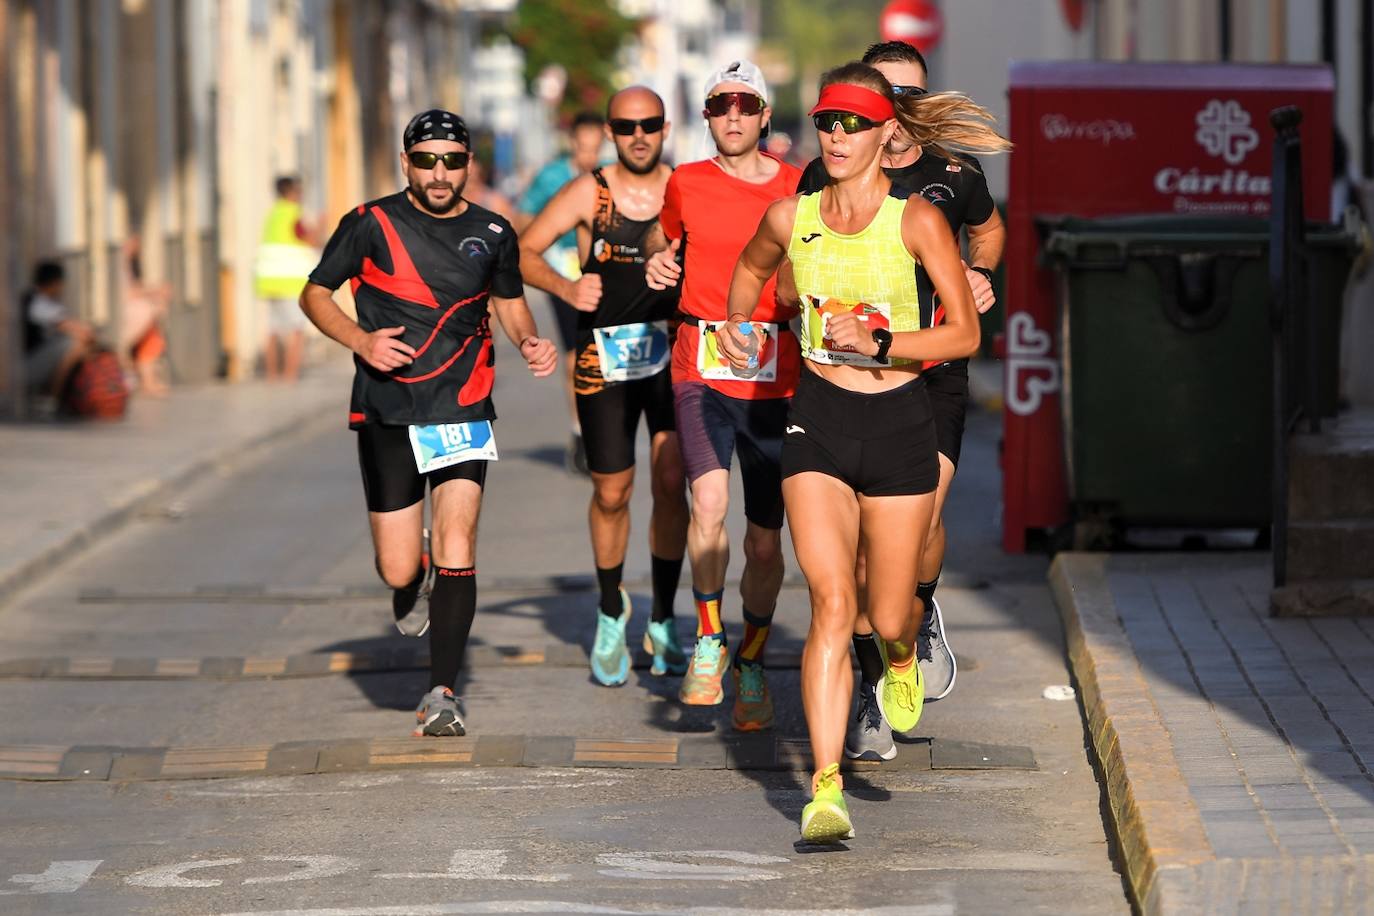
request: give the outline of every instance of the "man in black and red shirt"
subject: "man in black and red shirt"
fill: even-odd
[[[432,109],[414,117],[404,131],[401,163],[408,189],[357,207],[341,220],[301,296],[301,307],[318,329],[356,354],[349,423],[356,433],[378,572],[394,591],[393,608],[399,630],[410,636],[430,632],[431,684],[417,711],[417,735],[464,735],[463,713],[452,693],[476,610],[475,533],[487,463],[496,458],[491,393],[494,377],[494,353],[490,322],[492,311],[537,378],[553,373],[557,356],[553,343],[540,337],[525,301],[515,232],[505,219],[462,198],[471,144],[463,120],[450,112]],[[427,606],[419,599],[428,577],[423,561],[423,504],[426,482],[431,486],[433,537],[430,566],[435,575]],[[355,322],[334,303],[331,292],[347,281],[351,284],[359,318]]]

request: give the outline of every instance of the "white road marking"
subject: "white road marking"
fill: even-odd
[[[608,916],[955,916],[955,906],[948,904],[918,904],[856,909],[792,910],[727,907],[723,908],[704,907],[687,909],[643,910],[628,910],[567,901],[543,900],[539,901],[493,901],[397,906],[380,906],[254,911],[220,914],[220,916],[464,916],[486,914],[534,914],[549,913],[604,914]]]
[[[597,865],[609,866],[598,871],[606,877],[655,880],[742,881],[762,881],[779,879],[784,876],[776,872],[765,871],[732,865],[707,865],[667,861],[667,856],[707,859],[720,859],[752,866],[789,863],[786,858],[736,851],[687,851],[670,853],[627,852],[597,855]]]
[[[222,858],[207,860],[195,860],[157,867],[138,872],[126,878],[126,883],[132,886],[154,888],[206,888],[219,886],[224,882],[220,879],[197,879],[183,877],[184,873],[195,870],[242,864],[244,860],[240,858]]]
[[[44,872],[39,874],[16,874],[9,878],[9,884],[29,885],[28,890],[0,889],[0,895],[72,893],[80,889],[90,878],[104,860],[68,860],[66,861],[52,861]]]
[[[512,875],[502,873],[508,859],[505,850],[458,849],[453,852],[447,872],[380,874],[379,878],[398,879],[419,879],[436,878],[448,880],[484,880],[550,883],[568,880],[571,876],[567,874],[539,875]]]
[[[642,911],[626,910],[595,905],[561,901],[486,901],[461,903],[395,906],[374,906],[350,908],[328,908],[261,911],[247,911],[225,914],[220,916],[465,916],[469,914],[527,914],[550,913],[601,914],[609,916],[641,916]]]
[[[326,855],[302,856],[272,856],[262,856],[263,861],[276,862],[295,862],[302,863],[302,868],[284,875],[248,878],[242,882],[246,885],[279,883],[333,877],[343,874],[356,867],[356,862],[342,857]]]

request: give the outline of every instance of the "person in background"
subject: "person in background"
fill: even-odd
[[[141,238],[132,234],[123,245],[120,358],[133,373],[140,393],[161,398],[169,392],[169,386],[161,371],[167,347],[167,341],[162,326],[171,298],[171,289],[167,284],[151,285],[144,282],[141,260]]]
[[[24,369],[26,390],[31,395],[58,397],[74,370],[91,350],[95,341],[94,329],[87,323],[73,317],[63,301],[65,285],[65,269],[57,261],[42,261],[35,266],[31,288],[21,299],[24,330]]]
[[[569,151],[547,164],[537,173],[518,202],[518,211],[514,226],[521,233],[532,220],[567,183],[597,167],[603,139],[604,119],[596,112],[586,111],[574,116],[569,135]],[[590,476],[577,413],[573,385],[576,354],[578,318],[576,310],[567,302],[555,296],[550,296],[563,356],[564,386],[572,433],[565,460],[568,472]],[[545,260],[566,279],[576,281],[580,276],[580,265],[590,242],[582,238],[587,230],[581,229],[564,235],[545,252]]]
[[[303,219],[301,203],[302,189],[299,177],[284,175],[275,179],[276,199],[266,218],[255,266],[256,295],[267,303],[268,337],[264,353],[266,377],[270,380],[284,379],[292,382],[299,377],[304,349],[306,318],[297,305],[297,300],[315,263],[315,238]]]
[[[469,160],[468,172],[469,178],[464,193],[465,198],[478,206],[496,213],[509,221],[513,221],[517,212],[514,202],[491,186],[486,179],[486,169],[479,158],[474,157]]]

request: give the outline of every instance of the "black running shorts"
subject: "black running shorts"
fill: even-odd
[[[934,420],[939,454],[944,455],[957,469],[959,461],[966,420],[969,394],[968,360],[957,360],[934,367],[923,372]]]
[[[576,349],[578,341],[579,312],[568,302],[550,293],[549,298],[555,322],[560,348],[564,353]]]
[[[709,471],[730,468],[732,453],[738,452],[743,486],[746,519],[761,527],[774,530],[781,529],[785,517],[781,491],[781,457],[783,429],[786,421],[788,400],[784,398],[746,400],[723,395],[702,382],[690,381],[673,385],[677,426],[687,480],[692,483]]]
[[[872,497],[918,495],[935,491],[939,478],[935,424],[923,376],[894,389],[876,394],[859,393],[837,386],[804,368],[788,416],[782,455],[783,477],[814,471],[839,479],[860,494]]]
[[[589,468],[592,472],[606,474],[618,473],[635,465],[635,446],[641,413],[645,418],[651,438],[658,433],[675,430],[675,415],[670,371],[666,368],[648,378],[607,384],[598,391],[588,394],[576,393],[576,405]]]
[[[424,499],[426,480],[432,489],[450,480],[471,480],[484,487],[488,461],[464,462],[424,474],[418,471],[406,426],[388,426],[375,423],[366,423],[357,429],[359,459],[368,510],[372,512],[391,512],[411,506]]]

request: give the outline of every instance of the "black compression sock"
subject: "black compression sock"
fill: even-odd
[[[876,686],[879,680],[884,675],[884,664],[876,635],[871,633],[862,635],[856,633],[852,638],[852,642],[859,664],[862,679],[865,684]]]
[[[619,618],[624,611],[620,594],[620,589],[623,573],[623,562],[612,568],[596,568],[596,574],[600,592],[600,613],[612,618]]]
[[[651,556],[651,570],[653,597],[651,621],[658,622],[674,617],[674,599],[679,586],[683,561],[682,557],[674,560]]]
[[[459,569],[436,567],[436,578],[430,601],[430,627],[429,634],[431,661],[430,689],[439,686],[454,688],[463,659],[476,611],[476,590],[475,569],[471,567]]]
[[[932,581],[918,583],[915,595],[922,600],[924,616],[928,618],[930,615],[933,607],[932,602],[933,596],[939,583],[939,574]]]

